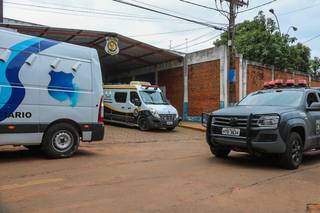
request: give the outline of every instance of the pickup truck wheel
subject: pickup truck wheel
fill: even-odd
[[[287,142],[287,148],[285,153],[281,155],[281,162],[283,167],[287,169],[292,170],[297,169],[300,165],[302,161],[303,153],[303,145],[302,140],[299,134],[295,132],[292,132],[289,137],[288,141]]]
[[[53,126],[48,129],[45,134],[43,139],[42,146],[43,151],[51,158],[65,158],[70,157],[77,151],[80,141],[79,133],[78,132],[72,125],[65,123],[61,123]]]
[[[149,127],[147,119],[145,117],[141,117],[140,119],[139,117],[138,124],[139,128],[141,131],[145,131],[149,130]]]
[[[227,158],[229,154],[231,151],[231,149],[229,148],[218,146],[210,146],[210,149],[213,155],[215,155],[215,157],[220,158]]]

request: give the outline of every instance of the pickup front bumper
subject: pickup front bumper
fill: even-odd
[[[210,117],[208,118],[207,127],[207,143],[211,146],[224,146],[232,149],[232,150],[248,152],[249,153],[256,153],[254,152],[273,154],[280,154],[286,152],[286,143],[282,138],[280,134],[278,129],[263,129],[255,128],[251,126],[251,122],[253,115],[250,115],[248,119],[247,126],[241,129],[241,136],[230,136],[222,135],[221,131],[222,127],[212,126],[211,123],[212,118]]]

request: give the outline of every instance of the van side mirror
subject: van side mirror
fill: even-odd
[[[313,102],[310,107],[306,108],[310,111],[320,111],[320,102]]]
[[[135,98],[134,101],[134,105],[140,107],[142,104],[139,98]]]

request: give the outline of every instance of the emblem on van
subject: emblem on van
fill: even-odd
[[[71,103],[70,106],[75,107],[78,101],[78,94],[76,90],[76,86],[73,82],[74,76],[72,73],[66,73],[61,71],[59,72],[52,71],[48,73],[50,74],[51,80],[48,86],[48,91],[51,97],[52,97],[60,102],[63,102],[69,99]]]

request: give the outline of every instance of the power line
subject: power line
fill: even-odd
[[[203,34],[194,38],[190,40],[188,40],[188,43],[191,43],[200,39],[208,36],[212,34],[212,31],[209,32],[204,34]],[[173,49],[181,46],[185,45],[185,42],[184,42],[182,43],[181,43],[172,47]]]
[[[145,37],[162,35],[171,34],[184,32],[188,32],[196,30],[199,30],[208,29],[208,27],[203,27],[201,28],[195,28],[183,30],[172,31],[164,32],[157,33],[147,34],[132,35],[128,37]]]
[[[216,35],[206,40],[192,45],[188,47],[188,48],[200,45],[210,41],[218,37],[220,35]],[[179,48],[177,49],[173,49],[176,50],[181,50],[185,48]]]
[[[131,0],[131,1],[141,4],[151,7],[155,8],[169,12],[180,15],[189,17],[195,19],[200,20],[207,23],[213,24],[217,24],[221,25],[221,23],[214,23],[210,21],[200,18],[191,16],[187,14],[179,12],[165,8],[161,7],[148,3],[143,2],[138,0]],[[223,23],[222,25],[224,25]]]
[[[237,14],[246,12],[262,7],[268,5],[277,1],[278,0],[274,0],[267,2],[257,6],[244,10],[237,12],[239,13]]]
[[[179,16],[167,13],[153,9],[138,5],[121,0],[112,0],[112,1],[131,6],[141,9],[147,10],[153,12],[164,15],[172,17],[186,21],[197,24],[205,26],[218,30],[225,31],[225,29],[221,27],[216,26],[208,23],[198,21],[187,18],[186,18]]]
[[[69,7],[70,9],[70,7],[74,8],[83,9],[89,12],[94,12],[96,11],[110,14],[111,15],[121,15],[131,17],[145,18],[150,19],[168,20],[172,20],[170,19],[158,18],[153,17],[139,16],[137,14],[121,12],[116,12],[108,10],[93,8],[84,7],[67,4],[56,3],[46,2],[48,1],[31,0],[27,0],[31,2],[38,3],[48,5],[48,4],[56,6]]]
[[[226,11],[217,9],[217,8],[210,7],[205,5],[200,4],[185,0],[179,0],[182,2],[186,3],[200,7],[216,11],[220,12],[224,12],[229,13]]]
[[[58,10],[63,11],[71,12],[88,13],[94,15],[114,16],[119,17],[132,18],[136,18],[142,20],[153,20],[153,18],[147,17],[143,17],[128,15],[115,14],[103,12],[95,12],[88,10],[78,10],[66,8],[54,7],[46,6],[31,4],[18,3],[9,1],[6,1],[3,3],[7,4],[24,6],[28,7],[32,7],[44,9]]]
[[[314,40],[318,38],[320,38],[320,34],[317,35],[302,43],[304,44]]]
[[[318,3],[316,4],[302,8],[291,11],[285,13],[279,14],[279,16],[283,16],[291,14],[302,11],[316,7],[320,5],[320,3]]]

